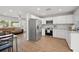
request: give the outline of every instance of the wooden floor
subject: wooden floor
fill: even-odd
[[[41,39],[37,41],[27,41],[26,39],[26,35],[22,34],[20,35],[18,35],[18,51],[21,52],[71,52],[71,51],[68,46],[65,40],[63,39],[57,39],[49,36],[41,37]]]

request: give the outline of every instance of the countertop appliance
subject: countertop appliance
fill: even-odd
[[[53,24],[53,20],[46,20],[46,24]]]
[[[29,40],[33,40],[33,41],[41,39],[42,33],[42,27],[41,29],[42,21],[40,20],[34,19],[30,19],[29,22]]]

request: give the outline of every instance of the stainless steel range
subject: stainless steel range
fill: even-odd
[[[50,28],[46,28],[45,31],[45,35],[52,36],[53,36],[53,30]]]

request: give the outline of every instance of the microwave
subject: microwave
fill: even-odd
[[[48,20],[47,19],[46,24],[53,24],[53,20]]]

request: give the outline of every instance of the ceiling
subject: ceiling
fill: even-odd
[[[79,7],[77,6],[0,6],[0,14],[3,15],[11,16],[16,17],[21,16],[22,17],[26,17],[26,14],[29,13],[42,17],[46,17],[51,16],[63,14],[70,13],[74,11]]]

